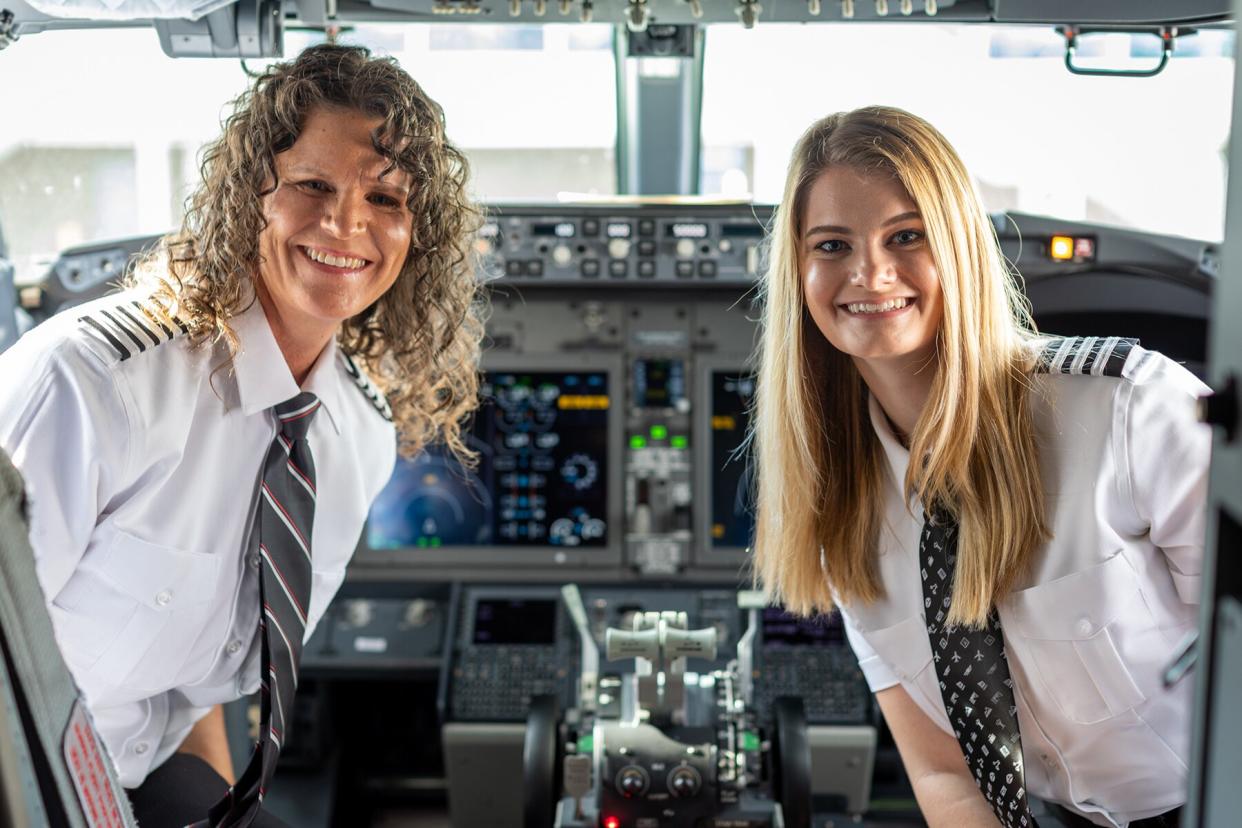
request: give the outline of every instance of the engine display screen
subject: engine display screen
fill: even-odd
[[[635,362],[633,368],[634,390],[634,405],[640,408],[680,408],[686,399],[685,367],[683,360],[663,359],[643,359]]]
[[[845,639],[843,625],[839,614],[809,618],[794,616],[777,607],[768,607],[763,610],[762,623],[763,647],[768,648],[817,647],[843,646]]]
[[[478,645],[525,644],[554,644],[556,640],[556,622],[557,604],[556,600],[540,599],[517,600],[487,599],[478,601],[475,608],[472,643]]]
[[[752,497],[752,465],[749,452],[739,453],[749,426],[749,409],[754,393],[755,382],[752,376],[738,372],[712,371],[711,376],[710,418],[711,539],[713,547],[748,547],[752,542],[754,527],[754,513]]]
[[[373,505],[368,523],[368,543],[371,549],[420,549],[462,546],[531,547],[605,547],[608,542],[607,442],[611,401],[608,374],[602,371],[487,372],[480,389],[481,403],[465,441],[478,455],[478,467],[468,472],[442,446],[432,446],[412,460],[399,459],[392,478]]]

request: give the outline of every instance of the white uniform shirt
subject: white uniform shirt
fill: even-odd
[[[1208,389],[1185,369],[1159,354],[1134,347],[1120,377],[1040,374],[1031,398],[1053,539],[1037,555],[1032,569],[998,607],[1016,699],[1028,791],[1035,796],[1060,803],[1102,825],[1121,825],[1173,809],[1186,801],[1193,681],[1165,689],[1160,675],[1186,633],[1196,628],[1211,431],[1195,419],[1195,398]],[[873,397],[870,415],[888,462],[886,526],[880,531],[879,570],[887,596],[873,604],[843,607],[847,633],[873,692],[900,684],[934,723],[951,735],[923,616],[924,601],[918,556],[923,511],[915,500],[908,509],[900,488],[910,460]]]
[[[254,691],[259,686],[258,573],[252,526],[260,468],[277,429],[271,407],[299,393],[258,302],[231,321],[241,345],[232,369],[215,370],[228,358],[223,345],[192,350],[176,328],[156,325],[124,294],[75,307],[32,330],[0,358],[0,442],[26,479],[31,509],[31,542],[60,647],[126,787],[134,787],[175,751],[191,728],[212,706]],[[383,401],[365,379],[356,379],[334,341],[321,354],[302,388],[323,401],[307,435],[316,467],[318,502],[312,533],[313,576],[306,639],[340,585],[371,503],[390,475],[395,461],[395,434]]]

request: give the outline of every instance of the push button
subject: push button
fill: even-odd
[[[653,278],[656,274],[656,267],[654,261],[640,261],[638,264],[638,276],[644,278]]]
[[[616,278],[624,278],[628,272],[628,263],[623,260],[614,260],[609,263],[609,272],[611,277]]]

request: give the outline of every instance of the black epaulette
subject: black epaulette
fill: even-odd
[[[79,326],[86,332],[110,346],[122,361],[135,354],[171,341],[179,335],[189,333],[189,327],[176,316],[167,314],[152,300],[120,299],[112,305],[98,308],[78,318]]]
[[[1067,337],[1051,339],[1045,346],[1040,358],[1040,368],[1042,372],[1057,374],[1107,376],[1120,377],[1131,350],[1139,344],[1137,339],[1114,337]]]
[[[349,355],[341,351],[346,371],[353,379],[357,387],[367,398],[382,417],[387,421],[393,421],[392,411],[384,395],[361,370]]]

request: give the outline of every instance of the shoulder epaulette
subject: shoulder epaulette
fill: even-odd
[[[365,375],[350,356],[341,351],[345,368],[357,387],[367,398],[380,415],[387,421],[393,421],[392,411],[383,393],[374,384],[366,374]]]
[[[1137,339],[1114,337],[1067,337],[1053,339],[1046,344],[1040,358],[1040,371],[1055,374],[1106,376],[1120,377],[1131,350],[1139,344]]]
[[[171,341],[178,335],[188,333],[188,326],[176,316],[167,314],[154,301],[123,298],[119,298],[114,304],[94,307],[90,312],[77,317],[81,329],[109,346],[122,361],[132,356]]]

